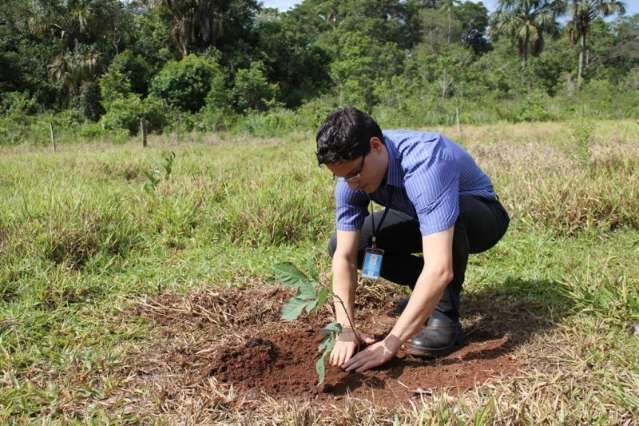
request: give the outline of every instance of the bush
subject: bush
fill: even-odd
[[[250,109],[253,110],[263,111],[275,105],[276,100],[279,90],[278,85],[269,83],[266,78],[262,62],[252,62],[250,68],[246,69],[240,69],[237,73],[235,77],[233,92],[236,107],[238,111],[242,112]]]
[[[141,119],[145,119],[148,131],[161,131],[167,121],[166,116],[166,107],[163,102],[155,97],[151,96],[142,101],[137,95],[131,95],[122,99],[117,99],[110,103],[108,112],[101,118],[101,123],[105,129],[127,129],[131,135],[137,134]]]
[[[240,132],[246,132],[253,135],[261,137],[270,137],[281,136],[288,133],[300,127],[299,118],[295,112],[284,108],[278,108],[264,113],[252,112],[248,113],[240,122],[237,128]]]
[[[517,107],[513,109],[514,114],[511,121],[518,122],[548,121],[555,118],[548,108],[548,104],[550,99],[546,94],[540,91],[534,91],[526,96],[522,103],[521,101]]]
[[[37,112],[37,101],[25,93],[19,92],[8,92],[2,94],[2,98],[0,100],[0,113],[17,115],[22,114],[33,114]]]
[[[153,80],[151,86],[151,93],[163,100],[169,105],[183,111],[198,112],[205,104],[208,98],[215,105],[223,99],[224,85],[224,78],[222,70],[213,59],[192,55],[188,55],[180,61],[169,61]]]

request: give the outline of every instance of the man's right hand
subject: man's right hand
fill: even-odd
[[[337,338],[336,342],[329,359],[329,365],[341,367],[357,352],[358,346],[357,337],[351,328],[344,328]],[[375,342],[374,338],[358,333],[361,339],[359,345],[361,350],[365,346]]]

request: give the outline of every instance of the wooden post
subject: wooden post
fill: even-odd
[[[53,152],[55,152],[57,151],[56,146],[55,136],[53,126],[51,122],[49,123],[50,131],[50,135],[51,143],[53,148]]]
[[[461,138],[462,135],[462,132],[460,119],[460,115],[459,108],[456,108],[456,122],[458,134],[459,134]]]
[[[142,140],[142,145],[143,147],[147,147],[147,133],[146,128],[145,121],[146,120],[142,119],[140,121],[140,132]]]

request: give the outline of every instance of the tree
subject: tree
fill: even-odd
[[[254,0],[143,0],[143,3],[152,8],[158,8],[162,16],[171,21],[171,35],[182,56],[186,56],[193,52],[202,51],[209,47],[215,47],[221,50],[231,50],[241,40],[248,36],[253,18],[258,10],[258,3]]]
[[[212,86],[218,87],[223,85],[224,76],[221,68],[213,59],[192,54],[185,57],[180,61],[169,61],[151,82],[150,93],[163,100],[170,106],[184,111],[197,112],[205,105],[206,98]]]
[[[330,80],[328,73],[328,66],[330,61],[326,52],[314,43],[314,39],[308,34],[307,27],[288,15],[278,14],[276,10],[262,11],[257,17],[254,29],[257,36],[257,55],[263,63],[268,79],[279,83],[281,99],[288,107],[298,107],[303,100],[315,96],[323,89],[328,87]]]
[[[262,62],[252,62],[249,69],[239,69],[236,75],[234,83],[233,92],[237,109],[242,112],[249,110],[257,110],[264,111],[274,104],[278,94],[279,88],[277,84],[273,84],[268,82],[265,76]]]
[[[461,5],[460,0],[441,0],[438,2],[439,6],[438,7],[447,14],[447,22],[448,26],[447,37],[447,42],[450,43],[451,39],[451,32],[452,18],[455,8]]]
[[[625,14],[625,6],[623,2],[618,0],[572,0],[571,7],[571,19],[567,25],[567,30],[571,40],[578,45],[579,50],[577,82],[577,87],[581,86],[584,72],[585,58],[587,51],[588,36],[591,24],[598,16],[606,17],[617,13],[621,15]]]
[[[544,43],[544,33],[556,34],[558,30],[556,19],[563,9],[563,3],[559,0],[499,0],[498,8],[493,17],[494,34],[498,35],[503,34],[516,39],[519,53],[523,60],[523,65],[527,67],[529,55],[537,56],[543,51]]]

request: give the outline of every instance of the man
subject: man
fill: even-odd
[[[456,350],[464,339],[459,319],[460,296],[469,253],[482,252],[494,246],[506,232],[509,222],[508,215],[498,200],[490,180],[481,170],[466,151],[442,135],[405,130],[382,131],[370,115],[353,108],[345,108],[329,115],[317,133],[317,159],[336,176],[336,232],[328,246],[332,257],[333,291],[343,303],[335,303],[337,321],[344,327],[330,356],[330,364],[362,372],[391,360],[404,342],[410,354],[420,356],[441,356]],[[360,343],[350,326],[350,319],[354,319],[354,294],[357,281],[357,269],[363,266],[363,275],[378,275],[393,282],[411,287],[412,294],[388,336],[378,343],[366,338],[367,348],[355,354]],[[370,214],[368,209],[371,200],[387,208]]]

